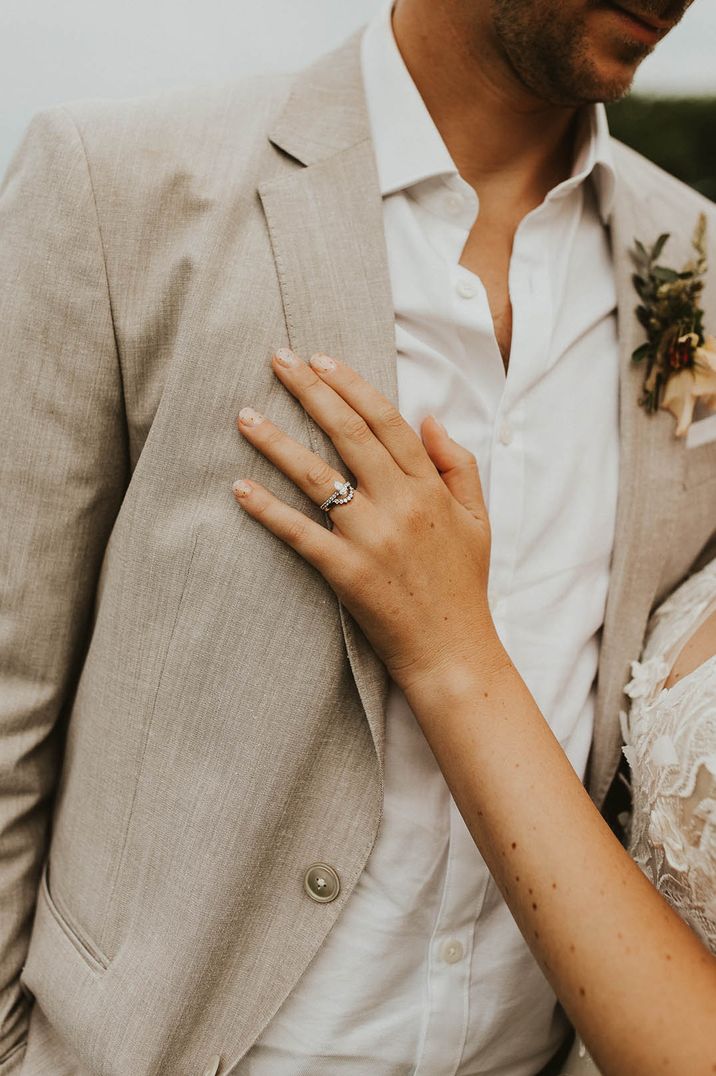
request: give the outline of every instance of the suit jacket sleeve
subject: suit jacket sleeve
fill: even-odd
[[[63,716],[68,711],[90,634],[93,604],[102,558],[127,482],[127,442],[122,387],[106,271],[89,167],[76,125],[66,107],[57,107],[35,114],[0,186],[0,1072],[26,1034],[30,1000],[18,982],[28,947],[38,884],[50,833],[51,810],[60,772],[64,745]]]

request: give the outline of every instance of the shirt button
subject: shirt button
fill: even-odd
[[[466,299],[470,299],[474,297],[476,293],[475,285],[468,278],[462,278],[457,283],[456,290],[459,296]]]
[[[330,902],[338,896],[340,889],[340,883],[338,875],[332,867],[323,863],[314,863],[306,870],[304,878],[304,889],[311,898],[318,902]]]
[[[217,1076],[221,1061],[221,1055],[214,1055],[209,1059],[209,1063],[202,1076]]]
[[[513,438],[513,432],[508,422],[504,421],[502,425],[499,434],[500,443],[506,446],[512,442]]]
[[[455,939],[451,939],[443,943],[440,951],[440,955],[443,961],[449,964],[455,963],[462,959],[464,952],[463,946],[459,940]]]

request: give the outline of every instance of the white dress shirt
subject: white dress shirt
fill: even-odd
[[[431,412],[477,457],[492,528],[490,602],[499,635],[578,773],[583,776],[592,733],[595,677],[613,544],[618,474],[618,364],[616,298],[606,220],[613,195],[614,175],[604,106],[586,108],[571,177],[560,183],[518,224],[508,270],[513,322],[510,364],[506,375],[483,283],[458,261],[480,206],[474,190],[461,178],[398,52],[386,4],[365,30],[361,57],[384,209],[384,222],[394,303],[400,410],[416,430]],[[498,892],[403,694],[393,684],[387,709],[384,813],[376,844],[346,907],[305,974],[245,1058],[241,1071],[260,1076],[533,1076],[558,1046],[567,1026],[551,991]]]

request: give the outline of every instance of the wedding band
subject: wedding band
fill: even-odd
[[[348,502],[353,498],[355,490],[348,481],[342,483],[334,481],[335,491],[319,506],[321,510],[328,512],[336,504],[344,504]]]

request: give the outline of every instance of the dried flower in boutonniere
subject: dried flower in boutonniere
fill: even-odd
[[[708,409],[716,410],[716,337],[704,334],[703,313],[699,300],[707,265],[705,244],[706,216],[701,213],[692,240],[697,257],[685,265],[681,272],[656,263],[669,237],[668,233],[660,236],[650,251],[637,239],[632,255],[638,271],[632,278],[641,302],[635,313],[647,334],[647,341],[633,352],[632,360],[646,363],[642,395],[639,402],[650,414],[660,408],[670,410],[677,420],[676,436],[684,436],[690,426],[696,402],[699,398]]]

